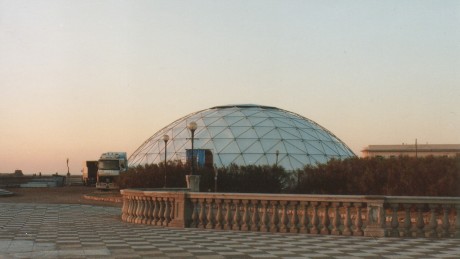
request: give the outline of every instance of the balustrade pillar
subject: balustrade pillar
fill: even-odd
[[[392,210],[392,216],[391,225],[390,223],[391,229],[389,235],[392,237],[399,237],[399,224],[398,215],[399,205],[398,203],[394,203],[390,205],[390,207]]]
[[[250,228],[249,205],[250,200],[242,200],[243,208],[243,212],[242,221],[241,230],[244,231],[248,231]]]
[[[352,234],[351,228],[352,224],[351,220],[350,209],[351,203],[346,202],[348,203],[343,203],[343,207],[345,208],[345,218],[343,223],[344,227],[343,232],[342,230],[342,235],[347,236],[351,236]]]
[[[405,214],[404,220],[404,224],[403,229],[400,233],[400,236],[407,237],[411,237],[412,235],[412,229],[411,212],[412,204],[403,204],[404,212],[405,210],[404,216]]]
[[[298,210],[298,206],[299,202],[295,201],[291,201],[290,204],[291,202],[292,213],[290,221],[290,232],[293,233],[298,233],[299,231],[299,223]]]
[[[312,219],[311,221],[312,227],[310,231],[310,233],[315,234],[319,234],[320,230],[319,229],[319,223],[318,208],[320,203],[318,202],[313,202],[311,203],[312,207]]]
[[[356,216],[354,225],[355,225],[354,229],[353,230],[353,235],[356,236],[363,236],[364,234],[363,229],[362,231],[363,224],[361,211],[362,205],[362,203],[354,203],[354,206],[356,210]]]
[[[333,228],[331,232],[332,235],[339,235],[342,233],[340,229],[341,223],[341,219],[339,211],[340,204],[339,202],[336,202],[332,203],[334,218],[333,217],[332,228]]]
[[[240,214],[240,200],[236,200],[238,199],[234,200],[233,199],[234,209],[235,207],[234,212],[233,219],[232,230],[240,230],[240,219],[241,221]]]
[[[424,231],[424,227],[425,225],[423,217],[423,210],[425,206],[424,204],[417,204],[416,207],[417,211],[416,226],[416,236],[419,237],[423,237],[425,236]]]
[[[161,225],[160,216],[160,202],[158,197],[154,197],[153,200],[154,207],[153,216],[154,220],[153,221],[153,225],[158,226],[160,223]]]
[[[264,201],[261,201],[262,209],[262,216],[260,222],[260,231],[263,232],[268,232],[270,231],[269,222],[269,208],[270,202],[266,200],[262,200]]]
[[[384,200],[380,198],[375,198],[373,197],[368,199],[371,200],[367,204],[367,224],[364,230],[364,236],[375,237],[385,237],[385,226],[386,222],[384,206]]]
[[[321,204],[323,208],[324,214],[323,212],[321,223],[321,229],[320,233],[324,235],[326,235],[330,234],[329,226],[330,222],[329,211],[329,202],[321,202]]]
[[[216,218],[216,224],[215,228],[220,230],[224,229],[223,217],[222,212],[222,200],[220,199],[215,199],[215,203],[217,207]]]
[[[164,198],[165,206],[164,219],[165,219],[163,223],[164,226],[169,226],[169,224],[171,221],[171,203],[170,198]]]
[[[199,203],[198,199],[191,199],[192,207],[193,205],[192,212],[190,226],[192,228],[197,228],[198,226],[198,201]]]
[[[227,230],[231,230],[232,228],[232,200],[228,199],[226,200],[225,201],[226,209],[225,220],[224,229]]]
[[[460,205],[456,204],[458,205],[454,205],[453,208],[455,208],[456,215],[454,220],[455,224],[452,224],[456,227],[455,228],[453,232],[453,237],[456,238],[460,238]]]
[[[278,224],[279,222],[279,216],[278,205],[278,201],[271,201],[272,207],[272,215],[270,225],[270,232],[278,232],[279,230]]]
[[[252,216],[251,228],[249,229],[252,231],[259,231],[259,201],[257,200],[252,200],[251,202],[253,211]]]
[[[449,226],[450,228],[449,219],[449,211],[451,206],[449,205],[444,205],[446,204],[442,205],[442,209],[443,213],[441,229],[441,236],[444,237],[448,237],[449,235]]]
[[[279,231],[283,233],[289,232],[289,228],[288,224],[289,222],[287,213],[287,209],[289,205],[289,201],[281,201],[280,204],[282,209],[281,212],[281,218],[280,222]]]
[[[438,224],[437,223],[437,211],[438,205],[436,204],[429,204],[428,206],[430,210],[430,217],[429,222],[426,226],[425,236],[433,238],[434,237],[438,237],[437,228]]]
[[[309,208],[308,202],[302,202],[300,203],[302,214],[301,214],[302,216],[300,222],[300,228],[299,232],[302,233],[309,233],[308,224],[309,226],[308,206]]]
[[[208,207],[207,205],[208,212],[207,210],[207,215],[206,219],[207,219],[206,229],[214,229],[215,225],[215,219],[213,211],[213,199],[206,199],[207,201]]]
[[[198,228],[205,228],[206,226],[206,203],[207,205],[206,199],[199,199],[200,206],[199,221]]]

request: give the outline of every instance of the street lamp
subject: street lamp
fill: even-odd
[[[166,188],[167,171],[167,143],[169,139],[169,136],[168,135],[164,135],[163,138],[165,145],[165,157],[164,164],[165,168],[164,173],[164,188]]]
[[[279,150],[276,150],[276,161],[275,165],[278,166],[278,162]]]
[[[193,121],[189,123],[187,127],[191,132],[191,150],[192,154],[191,171],[191,175],[194,175],[195,171],[194,158],[194,133],[197,128],[197,126],[196,122]]]

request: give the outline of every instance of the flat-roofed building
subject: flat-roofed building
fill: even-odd
[[[453,157],[460,156],[460,144],[403,144],[401,145],[370,145],[362,150],[363,157],[382,157],[386,158],[402,156],[417,157],[436,156],[440,156]]]

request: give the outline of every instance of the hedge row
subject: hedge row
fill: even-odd
[[[308,166],[303,169],[292,172],[286,172],[282,167],[272,166],[240,166],[232,165],[228,167],[216,168],[199,168],[197,173],[201,176],[200,191],[210,191],[227,192],[252,193],[291,193],[314,194],[365,195],[393,195],[424,196],[460,196],[460,158],[435,157],[419,158],[399,157],[390,159],[372,158],[354,158],[343,160],[332,160],[325,164],[314,166]],[[118,180],[120,188],[133,188],[137,187],[150,188],[159,188],[164,186],[165,165],[161,163],[130,168],[127,173],[122,174]],[[185,175],[190,172],[189,166],[179,163],[168,163],[166,170],[167,176],[166,187],[185,187]],[[215,179],[217,172],[217,185]]]

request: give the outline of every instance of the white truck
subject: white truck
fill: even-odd
[[[116,183],[116,179],[120,174],[121,172],[125,172],[128,168],[128,164],[126,152],[106,152],[108,153],[103,153],[98,161],[98,166],[96,188],[99,189],[106,189],[104,190],[113,189],[119,189]]]

